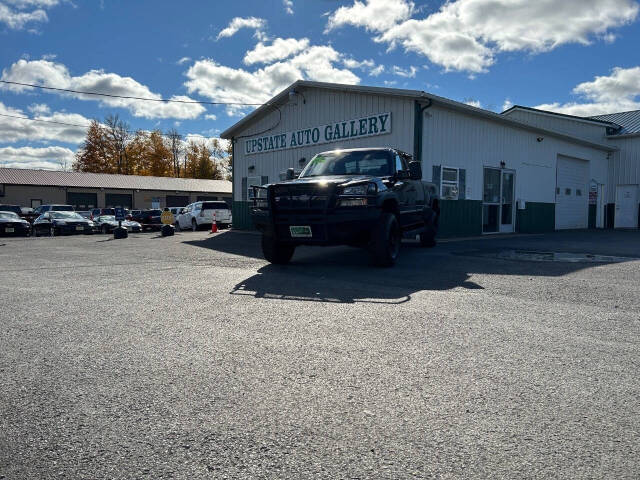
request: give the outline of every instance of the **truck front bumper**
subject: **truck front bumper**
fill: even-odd
[[[353,208],[338,208],[326,213],[319,214],[299,212],[294,214],[286,213],[279,213],[273,214],[268,210],[252,209],[252,218],[257,229],[267,234],[276,236],[279,241],[290,244],[299,245],[332,245],[361,244],[369,241],[371,232],[380,219],[380,209],[373,207],[355,207]],[[310,226],[312,237],[291,237],[290,226]]]

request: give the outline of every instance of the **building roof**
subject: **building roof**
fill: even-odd
[[[595,124],[599,124],[605,127],[609,126],[616,127],[620,127],[616,123],[611,121],[594,117],[583,117],[560,113],[556,112],[518,105],[515,105],[501,113],[501,115],[508,115],[508,113],[517,110],[522,110],[534,112],[539,114],[556,116],[573,120],[585,123]]]
[[[199,192],[231,194],[232,190],[231,182],[226,180],[211,180],[164,177],[106,174],[75,172],[24,169],[12,168],[0,168],[0,183],[5,184],[72,187],[141,190],[155,190],[185,192]]]
[[[407,97],[411,99],[439,105],[471,115],[515,127],[535,132],[540,134],[552,136],[605,151],[617,151],[618,148],[610,145],[593,142],[582,138],[532,125],[489,111],[418,90],[412,90],[378,87],[317,82],[298,80],[274,97],[270,101],[259,107],[222,133],[221,138],[231,139],[257,119],[269,112],[275,107],[288,101],[289,92],[293,90],[300,90],[306,88],[314,88],[357,93],[382,95],[400,97]],[[267,131],[252,134],[249,136],[255,136]],[[272,130],[275,126],[267,130]]]
[[[597,120],[610,122],[620,126],[620,130],[612,136],[636,134],[640,133],[640,110],[632,111],[615,113],[588,117],[593,120]]]

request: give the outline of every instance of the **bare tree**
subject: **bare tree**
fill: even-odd
[[[176,129],[170,129],[166,134],[169,144],[169,149],[171,153],[173,166],[173,172],[175,177],[180,177],[181,166],[180,163],[180,156],[183,150],[182,136]]]
[[[117,157],[116,160],[116,173],[121,174],[129,174],[131,173],[127,155],[127,147],[131,138],[131,135],[129,131],[129,125],[119,119],[119,115],[108,115],[105,119],[105,125],[108,137],[112,143]]]

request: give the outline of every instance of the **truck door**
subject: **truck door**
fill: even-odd
[[[422,203],[424,203],[424,195],[421,188],[416,188],[418,182],[411,180],[408,176],[408,163],[399,154],[395,154],[395,161],[396,173],[400,172],[404,172],[401,178],[398,178],[394,187],[398,197],[400,213],[400,223],[403,228],[422,222],[421,209],[419,214],[418,205],[418,198],[420,193],[422,196]]]

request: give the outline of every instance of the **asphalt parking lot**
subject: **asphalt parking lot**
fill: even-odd
[[[261,258],[258,235],[228,231],[218,234],[183,232],[164,239],[154,232],[117,240],[105,235],[0,240],[0,377],[0,478],[553,478],[638,478],[640,474],[640,259],[640,232],[574,232],[454,241],[426,251],[407,243],[395,269],[373,269],[363,251],[348,248],[300,249],[289,266],[270,266]],[[550,251],[576,255],[554,262]]]

